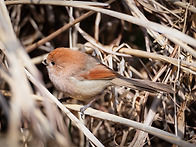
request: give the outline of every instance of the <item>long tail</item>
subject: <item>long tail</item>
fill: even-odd
[[[159,92],[163,91],[161,92],[173,93],[174,91],[172,89],[172,85],[165,84],[151,81],[147,80],[136,79],[132,78],[118,77],[120,78],[116,78],[112,80],[112,83],[119,86],[123,86],[131,88],[137,90],[139,90],[151,92]]]

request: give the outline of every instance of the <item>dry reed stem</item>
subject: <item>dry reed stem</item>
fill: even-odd
[[[150,126],[148,125],[142,124],[128,119],[124,118],[111,114],[100,111],[90,108],[89,108],[83,113],[86,115],[90,115],[90,116],[104,120],[111,121],[117,123],[119,123],[125,125],[129,127],[133,127],[133,128],[141,130],[147,132],[151,134],[159,137],[170,142],[180,146],[186,146],[193,147],[194,145],[189,143],[182,140],[176,136],[167,132],[161,130]],[[69,104],[65,104],[66,107],[72,110],[74,110],[79,112],[82,105]]]
[[[73,122],[86,136],[87,137],[97,146],[103,146],[95,136],[80,122],[64,105],[63,107],[63,104],[59,102],[57,98],[55,97],[40,83],[26,70],[26,73],[30,81],[39,89],[42,94],[43,95],[48,98],[52,101],[67,115]]]
[[[74,2],[58,1],[49,1],[44,0],[40,1],[34,1],[33,4],[42,4],[46,5],[48,4],[52,5],[69,6],[73,7],[86,9],[94,11],[100,12],[107,15],[121,19],[122,19],[131,23],[139,25],[146,28],[151,29],[164,34],[170,35],[195,47],[196,47],[196,40],[191,37],[187,35],[182,33],[179,31],[175,29],[172,29],[168,27],[146,20],[142,20],[138,18],[133,17],[129,15],[125,14],[110,10],[94,7],[87,4],[88,5],[84,5],[84,4],[80,2],[80,5],[78,5],[78,2]],[[31,1],[29,0],[17,0],[19,1],[10,2],[13,4],[31,4]],[[5,3],[9,4],[11,3],[7,2]]]
[[[99,135],[99,131],[107,131],[116,135],[113,139],[108,139],[119,145],[125,145],[143,146],[147,138],[149,146],[153,142],[147,133],[152,134],[174,144],[188,146],[195,146],[179,138],[187,137],[185,139],[194,142],[194,134],[192,138],[190,132],[194,131],[194,127],[188,126],[186,120],[188,116],[185,112],[194,113],[189,105],[192,97],[194,103],[194,88],[190,85],[194,80],[196,70],[195,61],[196,53],[194,48],[196,47],[196,39],[190,36],[195,36],[194,27],[194,17],[189,18],[196,12],[195,3],[189,4],[185,2],[175,1],[170,0],[165,3],[161,0],[157,1],[153,0],[127,0],[123,1],[123,6],[126,10],[121,10],[122,5],[118,7],[120,11],[112,10],[107,3],[67,1],[33,1],[32,9],[35,5],[45,5],[48,9],[40,9],[40,15],[33,8],[32,15],[24,18],[21,10],[25,5],[13,6],[19,4],[32,4],[31,0],[17,0],[15,1],[4,1],[10,11],[10,16],[7,15],[7,11],[3,1],[1,1],[0,28],[0,47],[3,52],[1,54],[7,58],[2,58],[0,69],[0,80],[9,85],[11,90],[4,89],[0,89],[0,103],[4,105],[5,112],[12,120],[9,125],[9,135],[3,143],[7,143],[11,146],[18,145],[19,127],[23,133],[23,145],[27,146],[30,141],[29,137],[35,133],[35,136],[39,136],[37,141],[44,145],[45,135],[50,134],[57,143],[59,145],[71,144],[68,136],[66,132],[67,120],[62,113],[57,110],[54,104],[58,105],[60,109],[68,115],[68,116],[88,138],[98,146],[103,146],[101,140],[105,143]],[[168,83],[174,83],[177,94],[164,96],[161,95],[153,98],[153,102],[149,107],[147,103],[150,98],[149,93],[128,91],[122,88],[112,88],[113,94],[110,107],[116,107],[120,117],[91,109],[87,109],[86,114],[95,118],[90,120],[88,116],[83,122],[89,127],[89,130],[48,91],[41,85],[42,81],[40,73],[34,64],[39,65],[46,56],[39,53],[40,50],[45,51],[53,49],[56,45],[48,44],[66,30],[85,19],[91,16],[94,12],[98,14],[93,25],[94,31],[92,35],[83,28],[81,24],[70,29],[69,34],[69,41],[70,47],[75,47],[79,37],[78,31],[87,42],[82,49],[100,58],[101,62],[116,70],[121,74],[131,78],[130,69],[140,77],[157,81]],[[123,40],[123,31],[119,31],[116,37],[107,34],[107,37],[113,37],[112,43],[105,45],[101,36],[104,30],[103,24],[109,22],[106,18],[106,15],[120,20],[122,29],[126,27],[126,23],[139,25],[144,35],[146,51],[142,51],[131,47],[120,45]],[[69,15],[64,21],[70,22],[69,23],[45,37],[44,36],[41,22],[33,18],[36,14],[40,16],[47,13],[54,17],[52,5],[75,7],[67,10]],[[131,56],[149,59],[148,64],[142,63],[144,70],[132,68],[129,64]],[[32,120],[32,124],[27,125],[33,127],[33,131],[30,131],[28,136],[24,135],[23,128],[20,124],[23,119]],[[129,129],[122,129],[121,142],[117,139],[121,131],[117,131],[112,128],[111,122],[113,122],[130,127]],[[154,127],[150,127],[152,123],[157,122],[157,118],[161,119],[170,133],[168,133]],[[21,30],[28,21],[35,31],[25,36],[20,36]],[[24,67],[28,69],[27,76],[37,88],[33,92],[23,70]],[[104,100],[100,99],[99,109],[104,108],[104,111],[109,112],[109,109]],[[81,139],[74,136],[73,140],[77,138],[82,146],[86,144],[84,135],[80,134]],[[147,12],[160,20],[155,22],[149,20],[145,12]],[[5,104],[6,96],[11,98],[10,103],[12,110]],[[30,59],[28,53],[37,52],[38,55]],[[70,109],[78,111],[80,106],[70,105]],[[18,35],[26,48],[26,52],[16,37]],[[157,43],[162,47],[159,53],[159,48],[151,45]],[[82,9],[90,10],[92,12],[82,13]],[[43,112],[40,108],[36,108],[37,104],[43,106]],[[142,131],[132,132],[134,128],[144,130]],[[96,118],[104,120],[93,127],[98,121]],[[116,97],[121,104],[116,106]],[[90,133],[91,128],[98,138]],[[175,131],[173,131],[168,123],[173,125]],[[190,21],[192,21],[192,28],[189,30]],[[51,86],[50,82],[46,82],[47,87]],[[92,47],[87,51],[85,46]],[[172,107],[172,113],[167,108]],[[126,116],[128,119],[123,118],[126,111]],[[161,108],[161,99],[164,106]],[[176,131],[176,136],[171,133]],[[12,25],[16,33],[13,32]],[[169,55],[164,52],[161,51],[167,51]],[[138,63],[133,61],[133,65]],[[22,83],[19,88],[18,83]],[[130,119],[137,120],[132,122]],[[8,143],[11,139],[13,142]],[[0,86],[4,85],[0,82]],[[180,113],[176,113],[179,109]],[[72,135],[76,132],[72,131]],[[154,42],[151,41],[154,37]],[[6,64],[7,59],[9,64]],[[40,98],[39,94],[43,95]],[[31,117],[27,118],[28,114]],[[180,135],[179,131],[183,132]],[[138,123],[137,121],[145,123]]]

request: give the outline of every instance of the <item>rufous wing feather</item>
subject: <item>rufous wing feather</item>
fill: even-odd
[[[105,66],[101,64],[99,64],[91,70],[87,71],[89,72],[84,73],[83,72],[80,76],[84,78],[84,79],[93,80],[107,79],[111,79],[116,78],[116,76],[115,72],[111,70]]]

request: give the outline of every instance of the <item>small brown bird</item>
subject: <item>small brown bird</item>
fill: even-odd
[[[151,92],[159,92],[161,91],[169,93],[173,92],[172,90],[172,86],[166,84],[144,80],[129,78],[124,77],[100,63],[92,57],[86,54],[79,51],[73,50],[66,48],[58,48],[49,53],[49,54],[43,63],[47,66],[49,77],[52,82],[57,89],[65,93],[66,95],[79,100],[86,101],[90,101],[96,97],[97,95],[101,94],[106,87],[112,85],[125,86],[134,89],[146,91]]]

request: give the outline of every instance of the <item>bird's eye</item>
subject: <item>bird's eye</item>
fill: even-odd
[[[55,62],[52,61],[51,64],[54,65],[55,65]]]
[[[47,65],[47,60],[45,58],[45,60],[41,62],[45,65]]]

